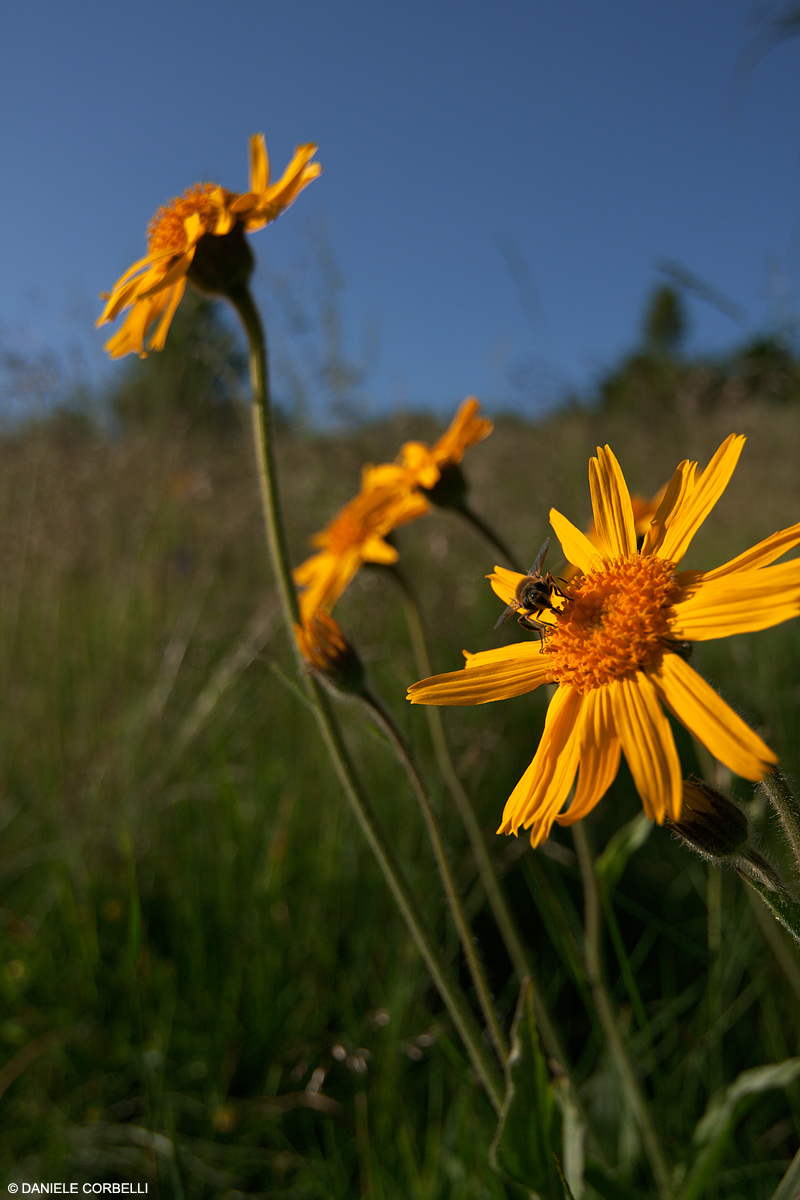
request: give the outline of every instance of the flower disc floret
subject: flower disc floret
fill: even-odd
[[[673,564],[654,557],[642,558],[638,556],[608,560],[570,584],[570,595],[546,639],[544,651],[551,659],[550,673],[553,681],[570,686],[581,694],[654,666],[663,653],[665,639],[669,637],[672,606],[681,591],[675,580]]]
[[[147,234],[148,253],[153,254],[165,253],[176,254],[185,252],[190,244],[186,226],[186,220],[195,215],[199,218],[203,233],[214,233],[221,214],[224,210],[227,193],[216,184],[196,184],[158,209],[149,224]]]

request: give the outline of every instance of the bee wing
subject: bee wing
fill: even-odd
[[[528,573],[529,576],[535,576],[541,573],[541,569],[549,547],[550,541],[550,537],[547,537]]]
[[[518,607],[518,603],[516,597],[506,608],[497,621],[494,627],[495,631],[512,616],[516,613]]]

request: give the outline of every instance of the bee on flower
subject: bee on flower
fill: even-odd
[[[632,501],[622,471],[609,446],[599,450],[588,466],[597,544],[560,513],[551,509],[550,521],[568,562],[578,569],[569,582],[569,602],[545,614],[549,626],[542,639],[466,655],[466,669],[419,681],[408,690],[411,702],[442,705],[478,704],[521,695],[549,682],[557,685],[537,752],[507,802],[499,832],[517,834],[520,828],[530,829],[533,846],[546,839],[554,822],[568,826],[588,814],[608,790],[624,753],[648,818],[660,822],[681,818],[682,772],[666,708],[719,760],[745,779],[760,780],[777,757],[683,658],[683,644],[767,628],[800,614],[800,558],[774,566],[775,560],[800,543],[800,523],[776,533],[722,566],[706,571],[678,570],[692,539],[729,482],[746,439],[731,434],[698,476],[696,462],[680,462],[639,545]],[[490,577],[493,590],[507,606],[513,603],[522,575],[498,566]]]

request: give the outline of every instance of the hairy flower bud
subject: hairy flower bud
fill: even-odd
[[[675,822],[668,819],[664,822],[681,840],[703,857],[712,861],[719,861],[730,857],[742,848],[747,840],[749,831],[747,815],[738,806],[710,784],[691,777],[683,782],[681,812],[679,821]]]

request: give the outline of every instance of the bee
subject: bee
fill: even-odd
[[[539,633],[541,640],[550,626],[546,623],[537,619],[538,614],[548,611],[557,611],[552,603],[553,596],[559,596],[569,600],[567,593],[562,590],[549,572],[543,577],[541,570],[550,542],[549,536],[545,541],[526,576],[520,580],[516,588],[515,597],[498,619],[494,628],[498,628],[521,608],[525,610],[525,614],[518,617],[518,622],[522,627]]]

